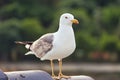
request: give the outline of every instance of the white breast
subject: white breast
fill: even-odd
[[[58,31],[59,32],[54,33],[54,34],[53,49],[49,52],[42,58],[40,59],[61,59],[66,57],[72,54],[74,51],[76,47],[75,41],[74,34],[72,27],[70,29]]]

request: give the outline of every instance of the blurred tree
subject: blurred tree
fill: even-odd
[[[44,32],[45,31],[40,22],[39,21],[39,20],[32,18],[27,18],[23,20],[21,20],[21,28],[20,26],[21,30],[22,33],[20,34],[22,35],[22,39],[26,40],[30,39],[28,40],[35,40],[41,36]]]
[[[75,31],[76,40],[77,44],[77,48],[75,52],[77,54],[73,54],[70,58],[73,58],[77,60],[80,58],[84,59],[85,56],[87,60],[87,54],[89,57],[89,53],[91,56],[93,52],[97,52],[97,55],[102,52],[106,54],[107,55],[117,53],[118,56],[120,52],[120,9],[119,11],[120,5],[120,0],[0,0],[0,38],[1,36],[0,43],[0,53],[6,57],[11,55],[14,59],[16,59],[14,55],[15,55],[18,50],[20,54],[21,54],[23,50],[23,48],[18,47],[17,48],[13,41],[20,40],[35,40],[41,36],[41,35],[46,33],[48,32],[52,32],[56,31],[58,27],[58,23],[60,15],[67,12],[71,13],[76,16],[74,17],[79,20],[80,24],[75,27],[73,27]],[[106,51],[110,53],[105,53]],[[107,59],[106,56],[105,59]],[[13,53],[15,54],[10,54]]]
[[[107,7],[103,8],[101,18],[102,16],[101,23],[102,23],[101,27],[108,32],[113,33],[117,31],[115,30],[119,28],[118,27],[120,19],[120,9],[119,11],[120,6],[109,6],[111,7]]]
[[[14,41],[18,39],[19,40],[21,40],[19,28],[20,28],[19,23],[17,19],[12,19],[10,20],[5,21],[1,22],[0,23],[0,38],[1,36],[0,43],[0,51],[1,55],[4,55],[3,56],[1,56],[0,57],[2,58],[4,56],[5,60],[6,59],[10,58],[7,56],[10,56],[11,50],[14,46],[14,44],[15,46]]]

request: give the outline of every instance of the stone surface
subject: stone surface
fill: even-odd
[[[40,70],[30,70],[26,71],[16,71],[8,72],[2,73],[4,72],[0,71],[0,80],[54,80],[47,72]],[[83,75],[80,75],[76,76],[70,76],[70,78],[68,79],[62,78],[58,80],[94,80],[92,77]]]
[[[47,72],[39,70],[30,70],[28,71],[16,71],[10,72],[6,72],[4,73],[8,76],[8,80],[54,80],[52,78]]]
[[[0,80],[8,80],[7,76],[4,74],[2,70],[0,70]]]
[[[71,76],[71,78],[67,79],[63,78],[59,80],[95,80],[91,77],[83,75],[78,75],[80,76]]]

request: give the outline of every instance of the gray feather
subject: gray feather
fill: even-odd
[[[35,55],[40,58],[44,56],[46,53],[47,55],[47,51],[48,52],[52,49],[53,45],[53,43],[52,45],[53,39],[54,37],[52,33],[51,33],[44,35],[33,43],[30,48],[30,50],[34,52],[35,53],[37,53]]]

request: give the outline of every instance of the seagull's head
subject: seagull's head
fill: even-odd
[[[60,20],[60,24],[63,25],[72,25],[74,23],[75,24],[79,24],[79,21],[76,19],[73,18],[75,17],[71,14],[69,13],[65,13],[61,15]]]

